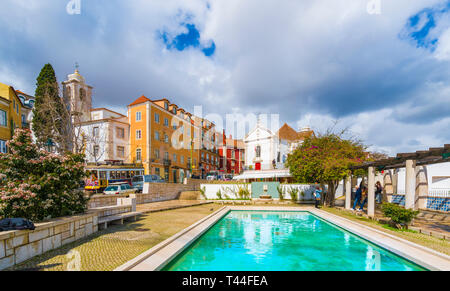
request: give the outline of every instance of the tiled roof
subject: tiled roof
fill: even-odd
[[[298,139],[298,132],[296,131],[286,123],[279,129],[278,134],[279,138],[285,140],[294,141]]]
[[[303,140],[307,138],[307,137],[314,136],[315,136],[315,134],[313,130],[308,130],[310,131],[303,131],[298,133],[298,138],[299,140]]]
[[[144,95],[140,97],[133,102],[134,103],[129,104],[129,106],[131,106],[147,102],[148,101],[152,101],[146,97]]]
[[[293,141],[303,140],[310,136],[314,135],[314,131],[311,130],[298,132],[296,131],[286,123],[279,129],[278,134],[279,138],[284,140]]]

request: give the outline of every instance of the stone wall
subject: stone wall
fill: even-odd
[[[187,191],[198,190],[199,188],[199,184],[193,183],[186,184],[164,183],[144,183],[143,193],[153,195],[159,195],[161,200],[169,200],[178,199],[181,192]]]
[[[97,212],[89,213],[88,214],[55,219],[51,221],[35,224],[36,229],[33,231],[26,230],[14,231],[0,232],[0,270],[7,268],[20,263],[35,256],[85,237],[98,231],[97,223],[98,219]]]
[[[93,209],[89,210],[88,213],[96,213],[98,218],[100,218],[108,216],[116,215],[133,211],[132,206],[133,205],[119,205],[115,206],[110,206],[100,207]]]
[[[143,191],[145,193],[137,194],[132,194],[136,196],[137,204],[141,204],[162,201],[178,199],[181,192],[188,191],[194,191],[200,189],[200,182],[204,182],[206,180],[188,179],[188,184],[164,183],[145,183]],[[120,198],[125,198],[130,195],[123,194],[119,195],[113,195],[97,194],[91,196],[88,205],[88,209],[117,205],[117,200]]]
[[[130,195],[113,195],[98,194],[91,196],[89,201],[88,204],[88,209],[102,207],[109,206],[113,206],[117,205],[117,199],[120,198],[125,198]]]
[[[210,181],[202,179],[187,179],[187,184],[193,186],[193,189],[191,190],[200,190],[200,185],[203,184],[209,184],[215,181]],[[218,182],[220,181],[216,181],[214,182]]]

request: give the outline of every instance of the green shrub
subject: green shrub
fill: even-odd
[[[239,199],[241,199],[246,200],[250,198],[250,191],[247,185],[239,186],[238,184],[238,193]]]
[[[216,194],[219,200],[222,200],[222,195],[221,190],[218,190]]]
[[[291,197],[291,199],[293,202],[297,202],[298,198],[299,189],[295,187],[291,187],[287,190]]]
[[[398,224],[409,224],[412,220],[412,219],[416,217],[419,212],[420,211],[415,211],[410,209],[406,209],[396,204],[390,203],[383,203],[382,206],[382,211],[384,215],[384,216],[388,217],[394,222]]]
[[[202,187],[204,188],[200,188],[200,190],[199,190],[201,194],[202,197],[206,200],[207,200],[206,191],[206,187]]]
[[[279,200],[282,201],[284,200],[284,190],[282,186],[280,185],[281,186],[277,186],[277,190],[279,195]]]

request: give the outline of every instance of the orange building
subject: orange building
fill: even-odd
[[[184,178],[194,174],[200,175],[201,171],[198,164],[200,158],[198,147],[193,145],[200,143],[196,140],[200,136],[195,133],[201,131],[200,127],[195,125],[192,114],[172,103],[168,99],[151,100],[144,96],[142,96],[128,106],[128,117],[130,125],[130,142],[131,162],[141,162],[144,166],[145,174],[154,174],[159,175],[170,182],[182,182]]]

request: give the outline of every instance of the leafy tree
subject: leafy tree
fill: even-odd
[[[41,148],[46,148],[44,147],[52,141],[60,152],[71,150],[71,142],[66,139],[69,135],[71,121],[70,114],[64,103],[63,99],[59,95],[59,88],[54,70],[51,64],[45,64],[37,78],[35,96],[35,104],[33,110],[33,114],[32,127],[37,141],[37,145]]]
[[[38,148],[32,141],[29,129],[16,129],[13,139],[7,142],[10,152],[5,154],[0,154],[0,218],[11,218],[20,217],[38,221],[49,218],[71,215],[85,212],[87,201],[82,192],[77,190],[80,182],[85,176],[83,155],[69,153],[65,155],[57,155]]]
[[[367,160],[368,155],[365,151],[365,148],[360,141],[355,140],[345,139],[340,135],[328,131],[325,135],[312,136],[306,139],[301,146],[296,149],[288,156],[286,164],[295,181],[301,183],[318,183],[328,185],[328,192],[326,196],[326,204],[331,206],[334,205],[334,198],[336,189],[340,180],[344,179],[350,172],[349,167],[359,164]]]

